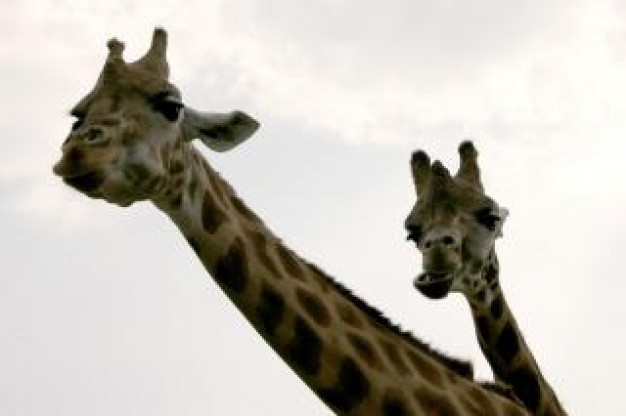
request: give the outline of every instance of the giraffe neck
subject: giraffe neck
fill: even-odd
[[[489,262],[481,272],[481,277],[474,288],[464,291],[470,305],[480,346],[494,373],[495,379],[510,386],[515,394],[532,413],[538,415],[561,415],[565,414],[554,392],[543,376],[533,355],[518,327],[515,319],[506,301],[498,280],[499,268],[496,255],[492,251]]]
[[[477,415],[525,414],[517,404],[481,387],[471,380],[471,367],[439,355],[417,340],[392,325],[377,312],[315,267],[291,252],[236,195],[193,147],[185,146],[172,164],[169,186],[154,203],[173,220],[216,282],[262,337],[318,396],[323,401],[338,414],[371,415],[420,415],[424,414]]]

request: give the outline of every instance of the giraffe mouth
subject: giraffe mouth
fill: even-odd
[[[64,177],[63,180],[66,184],[81,192],[85,193],[89,193],[93,192],[98,189],[104,180],[104,176],[97,172],[92,172],[84,174],[68,177]]]
[[[450,273],[443,273],[427,272],[419,275],[414,281],[414,287],[424,295],[431,299],[440,299],[446,296],[449,292],[454,280],[454,275]]]

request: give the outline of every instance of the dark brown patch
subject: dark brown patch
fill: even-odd
[[[185,167],[185,166],[181,160],[180,160],[175,159],[170,161],[169,169],[169,173],[173,175],[178,174],[184,171]]]
[[[402,399],[400,393],[388,393],[383,397],[382,404],[382,414],[385,416],[406,416],[410,414],[410,413],[404,399]]]
[[[296,259],[296,255],[280,243],[276,245],[276,250],[282,263],[285,270],[290,276],[295,278],[299,280],[304,280],[304,275],[302,268],[301,270],[300,263]]]
[[[424,386],[414,391],[414,399],[420,404],[425,415],[434,416],[461,416],[456,408],[448,396],[425,385]]]
[[[351,305],[342,303],[336,305],[336,309],[342,321],[352,327],[360,329],[364,327],[363,322],[359,316]]]
[[[182,205],[183,198],[183,194],[181,192],[177,192],[172,198],[169,202],[170,208],[174,210],[179,210]]]
[[[244,244],[240,238],[236,238],[226,254],[217,261],[214,272],[214,277],[219,284],[228,290],[239,293],[245,289],[249,276],[247,257]]]
[[[387,356],[388,360],[400,375],[407,375],[411,372],[409,368],[402,357],[398,348],[395,344],[385,339],[380,338],[379,342]]]
[[[335,385],[329,388],[320,388],[317,392],[321,399],[336,412],[340,414],[345,414],[349,412],[361,403],[367,396],[370,389],[370,385],[364,374],[355,361],[351,358],[345,358],[341,364]]]
[[[433,384],[437,386],[442,386],[443,380],[441,372],[433,364],[429,362],[428,358],[423,357],[414,351],[407,351],[407,355],[409,360],[413,367],[415,372],[423,378]]]
[[[202,224],[205,230],[210,234],[214,234],[226,218],[225,213],[219,208],[210,192],[205,192],[202,205],[202,210],[201,214]]]
[[[515,393],[529,410],[534,413],[536,412],[539,406],[541,393],[539,383],[537,379],[537,374],[529,368],[523,367],[511,373],[508,379]]]
[[[259,303],[256,309],[260,322],[261,328],[268,336],[273,336],[283,317],[285,309],[285,303],[280,293],[265,283],[261,289],[261,291]]]
[[[477,332],[481,340],[485,343],[490,343],[491,339],[491,326],[490,322],[491,322],[489,318],[481,315],[474,318]]]
[[[260,220],[256,214],[251,210],[249,208],[240,198],[235,195],[230,197],[231,203],[238,213],[249,221],[254,222],[260,222]]]
[[[503,299],[501,294],[498,294],[494,300],[492,302],[490,306],[490,311],[492,315],[492,318],[496,320],[500,319],[502,317],[503,309]]]
[[[321,364],[322,342],[319,336],[315,333],[304,319],[297,317],[294,326],[294,336],[287,348],[287,355],[289,359],[293,364],[297,372],[306,376],[314,376],[319,372]]]
[[[376,369],[382,369],[383,367],[381,359],[374,345],[366,339],[359,335],[354,333],[350,333],[347,335],[350,343],[359,357],[361,359],[369,366]]]
[[[311,293],[308,292],[301,288],[296,289],[296,295],[297,299],[308,315],[311,318],[318,324],[322,326],[328,326],[331,321],[331,316],[328,309],[321,300]]]
[[[267,250],[268,244],[267,237],[262,232],[256,231],[250,231],[250,237],[252,242],[258,259],[265,268],[270,272],[272,276],[278,279],[282,279],[283,277],[282,273],[278,269],[275,263],[269,256]]]
[[[124,176],[130,181],[136,184],[142,183],[146,181],[151,176],[149,170],[142,164],[137,163],[133,163],[126,166],[124,170]]]
[[[513,358],[519,353],[520,347],[519,343],[519,339],[516,332],[511,323],[512,322],[507,322],[502,331],[497,341],[496,345],[496,349],[498,353],[506,363],[510,363]]]

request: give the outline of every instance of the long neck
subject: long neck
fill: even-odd
[[[169,182],[178,184],[156,203],[176,224],[215,281],[263,338],[319,397],[338,414],[371,415],[409,415],[434,414],[433,409],[440,409],[442,414],[523,414],[520,407],[499,395],[482,389],[470,379],[455,371],[470,372],[463,364],[454,364],[450,359],[447,366],[427,347],[391,325],[376,312],[315,267],[301,259],[283,245],[193,148],[189,147],[180,156],[184,169],[173,168],[181,178]]]
[[[477,285],[465,293],[470,305],[480,346],[494,373],[495,379],[510,386],[516,395],[533,414],[540,415],[561,415],[565,414],[553,390],[543,376],[533,355],[518,327],[515,319],[506,301],[498,280],[499,268],[496,256],[492,251],[490,261],[482,271],[482,275]]]

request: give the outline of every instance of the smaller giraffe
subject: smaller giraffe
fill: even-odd
[[[565,414],[554,392],[543,376],[517,325],[514,317],[506,302],[498,280],[499,270],[494,241],[502,235],[502,226],[509,212],[484,193],[477,161],[477,152],[471,142],[465,141],[459,148],[461,162],[459,171],[454,178],[438,160],[431,165],[428,155],[422,151],[415,152],[410,162],[418,200],[405,223],[409,239],[415,242],[423,257],[423,272],[414,280],[414,287],[430,299],[441,299],[451,292],[461,292],[469,302],[480,346],[494,373],[497,382],[509,385],[513,392],[530,411],[537,415],[561,415]]]

